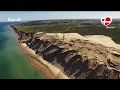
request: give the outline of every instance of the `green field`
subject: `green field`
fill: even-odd
[[[42,21],[44,22],[40,21],[28,22],[23,24],[15,25],[16,28],[21,31],[29,33],[29,32],[33,32],[33,33],[37,32],[41,32],[56,33],[78,33],[84,36],[85,35],[103,35],[111,37],[115,42],[120,44],[120,22],[116,21],[115,20],[113,24],[112,22],[109,26],[110,27],[112,26],[116,28],[112,29],[106,29],[106,27],[101,24],[100,20],[60,20],[58,21]]]

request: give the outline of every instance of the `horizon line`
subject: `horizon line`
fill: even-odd
[[[12,21],[15,22],[22,22],[35,21],[39,21],[42,20],[40,21],[52,20],[77,20],[90,19],[102,19],[100,18],[84,18],[72,19],[64,19],[60,18],[62,19],[43,19],[33,20],[29,20],[17,21]],[[116,17],[118,18],[111,18],[114,19],[119,19],[120,21],[120,18]],[[11,21],[0,21],[1,22],[9,22]],[[12,23],[13,22],[11,22],[11,23]]]

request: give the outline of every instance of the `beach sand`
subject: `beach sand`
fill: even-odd
[[[34,53],[36,52],[34,51],[28,47],[27,46],[25,43],[20,43],[20,45],[22,48],[26,53],[26,54],[30,56],[32,58],[29,58],[31,63],[32,63],[32,65],[36,67],[38,70],[42,71],[42,74],[43,72],[45,76],[49,79],[69,79],[61,70],[50,63],[44,60],[43,59],[42,57]]]

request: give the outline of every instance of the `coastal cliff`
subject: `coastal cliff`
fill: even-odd
[[[36,52],[36,54],[42,56],[44,60],[48,61],[49,62],[62,70],[69,78],[74,79],[115,79],[120,78],[120,50],[113,47],[107,47],[98,43],[95,43],[76,33],[63,33],[65,34],[59,33],[45,33],[41,32],[35,33],[27,33],[20,31],[18,31],[15,27],[11,25],[11,26],[18,35],[19,37],[18,39],[20,43],[26,43],[28,47]]]

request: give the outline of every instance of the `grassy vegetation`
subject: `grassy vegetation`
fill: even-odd
[[[97,21],[98,20],[93,21],[95,20],[91,21],[83,21],[85,20],[79,21],[72,20],[68,21],[56,21],[52,22],[54,21],[41,22],[37,21],[38,22],[32,22],[16,25],[15,26],[18,30],[23,31],[28,33],[31,32],[42,32],[57,33],[78,33],[82,35],[103,35],[111,37],[115,42],[120,44],[120,23],[111,24],[108,26],[113,26],[116,28],[112,29],[106,29],[106,27],[101,24],[99,20]]]

